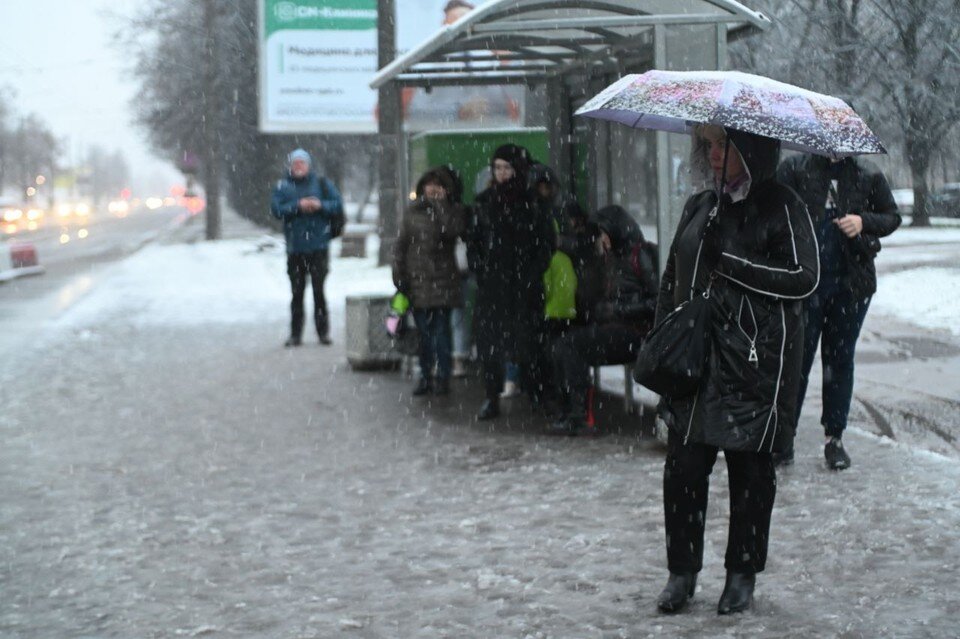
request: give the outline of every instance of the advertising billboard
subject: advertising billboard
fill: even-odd
[[[376,71],[377,45],[376,40],[377,0],[260,0],[260,129],[265,132],[374,133],[376,129],[372,116],[376,103],[376,94],[367,87],[370,76]]]
[[[369,88],[370,80],[377,70],[377,0],[259,0],[259,39],[260,130],[269,133],[376,133],[377,92]],[[524,89],[517,86],[475,87],[438,87],[429,94],[421,89],[405,88],[402,95],[405,128],[409,131],[443,128],[516,126],[521,123]],[[443,26],[451,24],[484,0],[397,0],[397,44],[400,55],[419,45]]]

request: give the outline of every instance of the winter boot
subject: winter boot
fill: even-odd
[[[671,572],[665,587],[658,597],[657,604],[660,611],[667,613],[675,613],[683,609],[694,596],[697,578],[697,573],[675,573]]]
[[[432,389],[431,379],[422,376],[412,392],[412,396],[421,396],[429,394]]]
[[[750,608],[752,604],[756,578],[755,573],[740,573],[727,571],[725,585],[718,604],[718,615],[725,615],[742,612]]]
[[[496,418],[500,415],[499,403],[498,399],[491,399],[487,398],[482,404],[477,416],[477,420],[484,421]]]
[[[827,467],[831,470],[841,470],[849,468],[851,464],[851,459],[845,451],[842,444],[842,440],[838,437],[831,437],[825,445],[824,451]]]
[[[587,391],[584,405],[578,410],[574,410],[571,414],[571,423],[574,429],[576,437],[593,437],[599,434],[593,409],[594,403],[595,389],[592,385]]]
[[[329,336],[329,323],[327,315],[321,311],[316,314],[315,321],[316,327],[320,344],[325,346],[333,344]]]

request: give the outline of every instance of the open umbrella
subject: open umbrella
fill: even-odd
[[[628,75],[609,86],[577,110],[576,114],[625,124],[632,127],[688,133],[694,124],[714,124],[780,140],[783,148],[824,155],[835,159],[862,154],[887,153],[882,143],[861,118],[843,100],[763,77],[734,71],[699,71],[677,72],[653,70],[642,74]]]

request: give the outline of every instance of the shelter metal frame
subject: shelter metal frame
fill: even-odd
[[[614,81],[625,74],[655,68],[679,70],[690,66],[668,55],[668,38],[684,28],[715,26],[714,36],[702,43],[684,43],[689,47],[716,47],[710,53],[717,69],[725,67],[727,42],[770,27],[770,19],[734,0],[492,0],[467,13],[459,21],[444,27],[420,45],[383,66],[369,84],[378,89],[390,83],[404,87],[523,84],[547,86],[547,125],[551,152],[550,162],[562,177],[573,180],[573,110],[598,86]],[[668,134],[657,134],[657,220],[660,243],[672,234],[669,187],[671,181]],[[397,166],[392,175],[381,175],[381,181],[402,179],[406,166]],[[387,129],[400,132],[400,123],[387,123]],[[595,190],[588,199],[591,205],[597,205]],[[403,135],[391,137],[393,143],[401,144]],[[401,162],[407,154],[397,148]],[[381,116],[399,109],[380,110]],[[403,202],[397,201],[394,216]],[[603,128],[603,122],[589,125]]]

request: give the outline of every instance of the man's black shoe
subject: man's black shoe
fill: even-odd
[[[294,347],[298,347],[302,344],[301,339],[302,338],[290,336],[292,337],[288,338],[284,344],[284,346],[288,348]]]
[[[427,394],[431,392],[432,388],[431,381],[427,378],[421,378],[416,386],[412,392],[412,395],[417,396],[422,396]]]
[[[321,345],[328,346],[332,344],[332,341],[328,335],[323,335],[319,336],[319,342]]]
[[[477,415],[478,420],[484,421],[497,418],[500,414],[499,404],[497,400],[491,399],[486,399],[483,403]]]
[[[450,384],[448,379],[442,378],[438,378],[435,382],[433,391],[435,395],[442,396],[449,395],[450,391]]]
[[[742,612],[750,608],[752,604],[756,578],[755,573],[740,573],[727,571],[725,586],[718,604],[718,615],[725,615]]]
[[[849,468],[851,464],[850,458],[845,451],[841,439],[837,437],[832,437],[825,446],[824,451],[827,467],[832,470],[841,470]]]
[[[667,584],[657,599],[657,606],[662,612],[671,613],[679,612],[686,606],[689,600],[693,598],[695,590],[697,577],[696,573],[674,573],[670,572]]]

